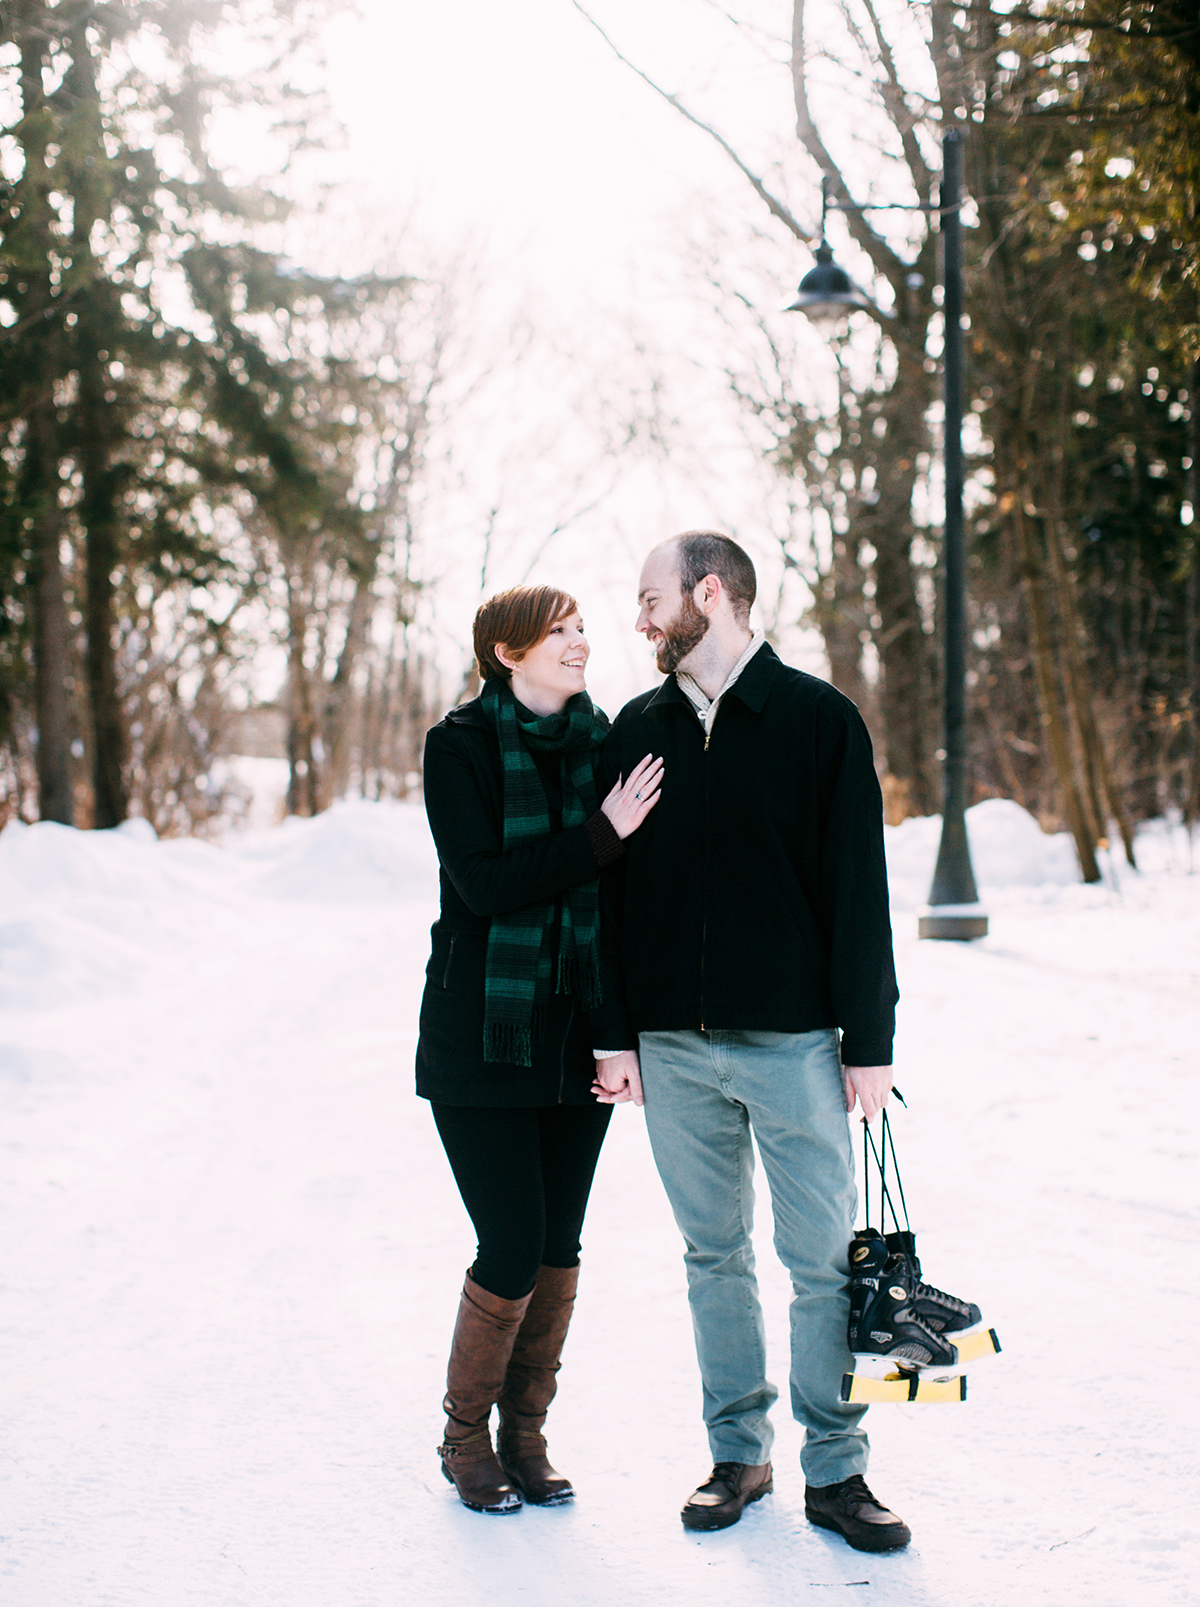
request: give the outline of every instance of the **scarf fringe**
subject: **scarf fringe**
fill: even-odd
[[[585,962],[575,955],[559,955],[556,992],[571,995],[583,1010],[596,1009],[603,1001],[603,991],[600,978],[598,959],[594,948],[588,951]]]
[[[484,1061],[532,1067],[533,1032],[530,1026],[506,1022],[487,1022],[484,1029]]]

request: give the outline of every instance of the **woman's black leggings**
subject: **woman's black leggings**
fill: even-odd
[[[433,1102],[433,1116],[479,1242],[471,1277],[488,1291],[504,1299],[520,1299],[534,1287],[539,1266],[574,1267],[579,1261],[580,1235],[594,1173],[613,1108],[607,1105],[562,1105],[532,1108],[461,1107]]]

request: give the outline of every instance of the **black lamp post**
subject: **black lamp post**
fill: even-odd
[[[962,429],[964,385],[961,222],[962,180],[961,134],[953,128],[942,135],[943,170],[937,206],[887,205],[876,207],[835,202],[830,198],[828,179],[822,182],[822,239],[816,251],[817,264],[801,282],[797,298],[787,310],[803,311],[816,322],[829,323],[871,303],[834,262],[825,238],[826,211],[915,210],[936,212],[943,237],[944,389],[945,411],[944,438],[945,513],[943,547],[944,651],[944,735],[942,832],[928,908],[919,915],[918,937],[964,941],[987,935],[988,918],[979,901],[971,863],[965,821],[966,795],[966,612]]]

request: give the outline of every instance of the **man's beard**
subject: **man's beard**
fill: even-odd
[[[656,665],[661,674],[673,673],[682,661],[700,642],[708,631],[710,618],[698,608],[690,593],[683,592],[679,613],[671,623],[662,627],[662,640],[656,648]]]

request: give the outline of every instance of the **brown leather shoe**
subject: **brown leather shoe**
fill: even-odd
[[[760,1499],[773,1489],[772,1464],[750,1465],[733,1462],[719,1462],[714,1467],[708,1480],[695,1490],[681,1509],[681,1520],[687,1529],[704,1531],[722,1529],[739,1521],[745,1506]]]
[[[855,1476],[826,1487],[806,1487],[805,1500],[806,1516],[813,1524],[840,1534],[851,1547],[860,1551],[881,1552],[903,1549],[911,1541],[911,1532],[901,1519],[877,1502],[861,1476]]]

